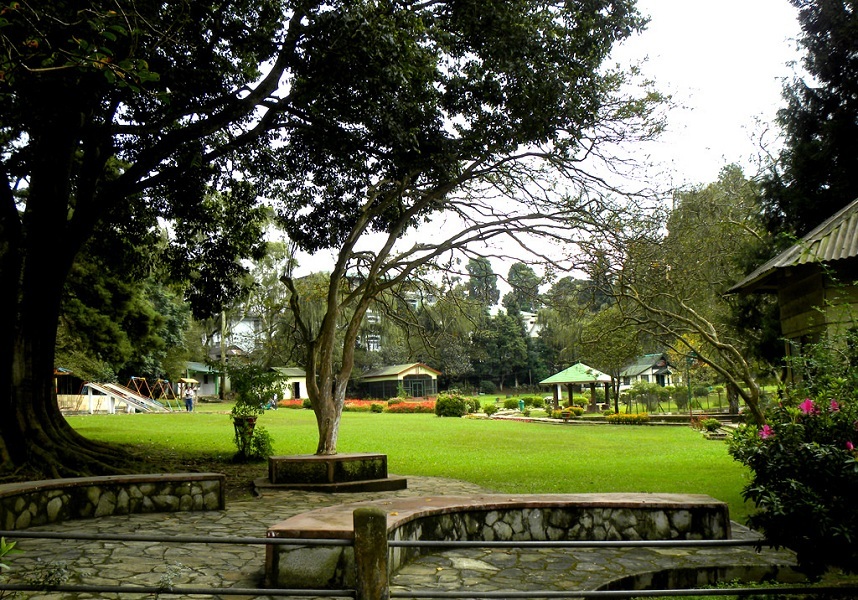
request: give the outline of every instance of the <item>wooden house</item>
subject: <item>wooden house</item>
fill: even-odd
[[[620,373],[620,389],[628,388],[638,382],[652,382],[664,387],[673,385],[674,369],[665,353],[654,353],[640,356],[623,368]]]
[[[400,388],[404,390],[406,395],[410,397],[429,397],[436,396],[438,392],[437,377],[442,373],[422,363],[411,363],[407,364],[394,365],[373,370],[362,375],[359,384],[362,395],[369,398],[388,399],[399,395]]]
[[[820,341],[823,335],[855,327],[858,301],[858,199],[825,221],[788,249],[764,264],[730,289],[727,293],[767,293],[776,295],[780,314],[781,333],[786,342],[786,354],[790,355],[803,343]]]

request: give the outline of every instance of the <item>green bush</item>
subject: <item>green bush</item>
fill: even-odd
[[[383,405],[379,403],[375,403],[371,404],[371,409],[370,409],[372,413],[380,413],[384,412],[384,405]]]
[[[753,502],[756,508],[747,521],[752,527],[763,532],[766,538],[778,546],[785,546],[795,551],[799,568],[814,577],[822,575],[830,566],[852,573],[858,572],[858,505],[858,453],[854,447],[858,442],[858,371],[852,366],[858,363],[858,335],[852,334],[803,347],[804,356],[789,362],[800,384],[783,389],[781,402],[766,409],[766,424],[741,426],[729,443],[731,456],[751,469],[751,479],[743,491],[744,498]]]
[[[487,405],[483,407],[483,409],[484,413],[488,416],[495,414],[498,410],[497,406],[494,404],[487,404]]]
[[[509,397],[503,400],[503,405],[505,409],[517,410],[519,407],[519,400],[520,399],[516,398]]]
[[[303,408],[308,409],[312,409],[312,404],[310,400],[311,399],[304,399],[303,402]]]
[[[403,403],[405,401],[399,398],[390,398],[388,401],[388,407],[391,406]]]
[[[253,461],[257,462],[267,460],[273,453],[272,440],[269,432],[262,426],[257,424],[254,428],[248,445],[244,454],[240,457],[235,458],[241,462],[246,461]]]
[[[559,419],[566,419],[578,417],[582,416],[584,412],[584,408],[577,406],[573,406],[565,408],[559,410],[551,411],[551,417]]]
[[[497,387],[495,383],[489,380],[484,380],[479,382],[479,389],[480,393],[489,395],[497,393]]]
[[[468,414],[470,401],[466,397],[456,393],[441,393],[438,397],[435,403],[435,407],[434,411],[437,416],[442,417],[461,417]]]
[[[708,397],[709,393],[709,387],[705,385],[701,385],[699,386],[695,386],[692,391],[694,398],[704,398]]]
[[[533,408],[537,408],[541,409],[545,407],[545,401],[543,397],[534,397],[532,401],[532,404]]]
[[[671,395],[672,399],[678,410],[685,410],[688,405],[688,391],[686,387],[677,387],[673,389]]]
[[[668,401],[670,392],[667,388],[652,382],[644,382],[638,381],[627,391],[628,397],[636,403],[645,405],[647,411],[653,411],[658,409],[660,403]]]
[[[721,422],[714,418],[707,418],[699,422],[702,428],[709,432],[713,432],[717,430],[721,427]]]

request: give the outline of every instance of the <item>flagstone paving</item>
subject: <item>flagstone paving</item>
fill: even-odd
[[[752,547],[732,548],[679,548],[662,547],[625,549],[543,549],[473,548],[450,550],[420,557],[394,575],[392,590],[460,591],[557,590],[594,589],[623,577],[674,568],[696,569],[714,565],[753,567],[763,572],[777,565],[791,565],[794,559],[788,551],[755,551]],[[5,581],[19,583],[49,571],[67,573],[69,584],[147,586],[261,588],[265,548],[259,545],[167,543],[142,541],[20,539],[17,546],[23,553],[12,556]],[[229,503],[223,511],[134,515],[70,521],[28,530],[101,534],[241,537],[264,538],[268,526],[305,511],[339,503],[398,497],[475,494],[491,492],[466,482],[445,479],[409,476],[407,490],[356,494],[330,494],[301,491],[268,491],[260,498]],[[153,598],[148,594],[85,592],[25,592],[20,596],[34,600],[64,598]],[[742,538],[753,534],[734,522],[734,537]],[[258,596],[209,596],[217,598],[272,598],[261,589]]]

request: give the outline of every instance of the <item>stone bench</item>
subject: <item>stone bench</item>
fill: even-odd
[[[72,478],[0,484],[0,528],[7,530],[20,530],[29,527],[73,519],[137,513],[218,510],[225,508],[225,475],[214,473],[168,473]]]
[[[386,512],[388,539],[398,541],[433,540],[540,541],[664,540],[730,539],[731,529],[727,505],[708,496],[688,494],[618,494],[503,495],[445,496],[426,498],[402,498],[337,505],[303,513],[269,527],[267,538],[354,540],[353,512],[360,507],[376,507]],[[295,589],[345,589],[354,587],[354,551],[350,545],[336,546],[269,544],[266,549],[265,581],[267,586]],[[389,565],[392,573],[421,553],[421,549],[414,547],[391,547]]]

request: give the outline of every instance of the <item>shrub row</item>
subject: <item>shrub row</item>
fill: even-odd
[[[606,416],[605,418],[608,423],[614,424],[637,425],[643,425],[648,423],[650,418],[648,413],[617,413]]]
[[[430,401],[412,402],[406,402],[390,403],[384,412],[393,413],[431,413],[435,412],[436,402],[429,400]]]
[[[366,400],[348,399],[344,401],[343,412],[368,412],[379,413],[383,412],[398,413],[433,413],[435,409],[435,401],[408,402],[393,398],[389,401],[379,400]],[[296,409],[312,409],[309,399],[289,399],[278,401],[278,407]]]

